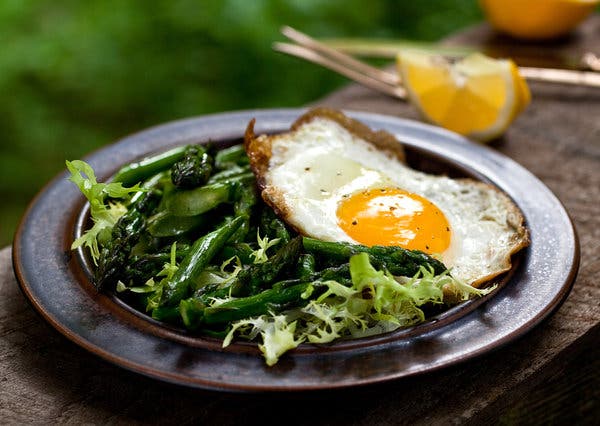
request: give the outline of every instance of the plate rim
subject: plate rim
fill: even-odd
[[[147,376],[178,384],[209,389],[240,391],[269,391],[327,389],[377,383],[437,370],[452,365],[469,360],[505,345],[527,333],[560,307],[568,295],[575,281],[579,266],[580,256],[579,240],[572,219],[560,200],[536,177],[513,160],[485,146],[476,145],[464,138],[444,129],[411,120],[380,114],[357,111],[343,110],[347,114],[372,126],[369,122],[376,122],[392,127],[424,133],[426,137],[434,136],[444,139],[458,146],[470,147],[488,157],[496,158],[517,168],[546,189],[552,200],[570,225],[570,234],[573,244],[570,267],[564,283],[560,287],[553,298],[540,310],[533,315],[525,325],[499,339],[450,361],[434,364],[406,373],[400,372],[381,377],[370,377],[354,380],[350,383],[331,383],[295,386],[291,385],[247,386],[236,384],[182,379],[181,374],[171,374],[167,371],[151,370],[96,345],[65,326],[48,312],[27,281],[25,267],[21,254],[25,244],[23,240],[27,221],[33,214],[40,201],[50,190],[63,183],[66,172],[59,173],[42,188],[29,204],[18,226],[13,243],[12,252],[13,266],[20,288],[37,312],[56,329],[74,343],[112,363]],[[212,114],[172,121],[147,128],[129,135],[89,153],[84,158],[95,158],[121,146],[141,144],[144,137],[154,134],[213,120],[229,120],[252,116],[273,117],[284,118],[290,122],[308,109],[305,108],[244,110]],[[454,161],[469,169],[473,166],[455,158]],[[234,138],[243,136],[239,133]],[[406,137],[399,140],[406,142]]]

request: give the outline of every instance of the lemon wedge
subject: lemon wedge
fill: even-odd
[[[411,50],[400,53],[397,59],[398,70],[410,100],[414,103],[428,121],[476,140],[484,142],[500,136],[530,101],[530,92],[524,79],[519,75],[518,68],[512,60],[498,60],[476,53],[454,62],[435,54]]]

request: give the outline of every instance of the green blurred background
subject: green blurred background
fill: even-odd
[[[347,82],[330,71],[271,51],[271,42],[282,39],[278,30],[285,23],[317,37],[389,37],[419,40],[435,40],[482,19],[476,0],[438,0],[416,1],[390,0],[228,0],[218,1],[168,0],[60,0],[1,0],[0,5],[0,185],[0,247],[10,244],[19,219],[29,201],[44,184],[63,169],[65,159],[80,158],[90,151],[144,127],[184,117],[237,109],[299,106],[315,100]]]

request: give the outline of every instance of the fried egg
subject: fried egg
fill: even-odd
[[[252,121],[248,127],[245,140],[246,149],[263,198],[287,223],[302,234],[327,241],[340,241],[366,245],[398,246],[408,249],[422,251],[440,258],[455,277],[473,285],[478,285],[511,268],[511,255],[528,244],[528,235],[521,212],[506,195],[493,186],[470,179],[452,179],[445,176],[431,175],[413,169],[405,164],[402,146],[393,136],[384,132],[374,132],[337,111],[320,109],[309,112],[298,120],[289,132],[272,136],[262,135],[255,138]]]

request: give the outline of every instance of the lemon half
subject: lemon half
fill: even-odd
[[[532,39],[547,39],[561,36],[572,30],[582,21],[594,11],[600,0],[480,0],[480,4],[491,25],[498,30],[517,38]]]
[[[456,62],[452,62],[438,55],[416,51],[406,51],[399,54],[397,60],[398,70],[409,97],[428,121],[476,140],[487,141],[500,136],[530,101],[530,92],[524,79],[519,75],[518,68],[512,60],[497,60],[478,53],[470,55]]]

